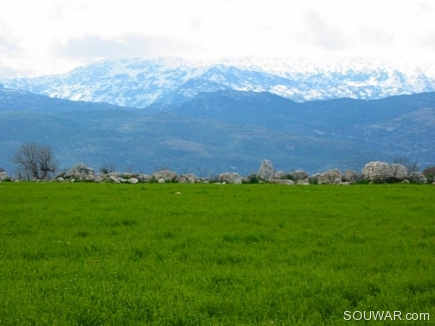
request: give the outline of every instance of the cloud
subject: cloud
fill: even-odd
[[[1,36],[0,37],[0,51],[2,54],[9,53],[13,52],[17,50],[17,48],[14,44],[10,42],[5,38]]]
[[[11,54],[19,50],[19,47],[15,45],[10,36],[10,30],[0,19],[0,52],[3,56],[9,54]]]
[[[315,11],[309,10],[304,13],[303,16],[302,31],[297,34],[298,41],[308,47],[328,52],[343,51],[347,49],[350,45],[350,41],[347,34],[343,30],[331,23],[326,21]]]
[[[417,38],[416,39],[417,46],[420,47],[425,50],[435,51],[435,31],[430,31],[432,32],[428,32],[421,35]]]
[[[167,37],[151,37],[133,34],[112,38],[104,38],[100,36],[91,35],[78,38],[71,38],[64,44],[57,43],[55,51],[59,56],[92,60],[97,59],[109,59],[131,57],[151,57],[172,55],[176,55],[184,52],[189,48],[184,44],[176,40],[171,39]]]
[[[426,1],[422,1],[418,3],[418,9],[419,9],[421,13],[425,13],[425,14],[429,13],[433,13],[435,10],[435,8],[432,2],[432,0],[429,1],[431,2]]]
[[[360,42],[369,46],[392,46],[394,39],[394,33],[384,31],[379,29],[369,28],[362,28],[354,34],[355,38],[355,42]]]
[[[15,67],[26,66],[39,68],[44,60],[51,66],[71,66],[85,64],[97,59],[105,58],[175,56],[199,59],[245,56],[259,57],[312,56],[321,59],[325,56],[347,56],[392,57],[406,55],[414,58],[416,53],[425,52],[426,57],[435,57],[434,24],[435,5],[433,0],[398,1],[393,4],[387,1],[371,0],[362,1],[332,0],[328,1],[310,0],[289,3],[283,0],[271,0],[267,3],[229,0],[188,0],[182,1],[168,0],[140,3],[134,0],[115,1],[111,0],[42,0],[35,2],[18,0],[6,2],[0,11],[0,61],[13,63]],[[22,11],[24,5],[28,10]]]

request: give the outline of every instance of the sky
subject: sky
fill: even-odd
[[[415,65],[435,58],[435,0],[306,0],[302,1],[286,0],[251,1],[245,0],[163,0],[155,1],[121,0],[9,0],[0,7],[0,67],[5,75],[10,68],[32,74],[44,74],[64,72],[75,67],[103,59],[177,57],[199,60],[219,60],[223,58],[251,57],[270,58],[302,57],[320,61],[325,57],[355,57],[380,58],[395,61],[406,60]]]

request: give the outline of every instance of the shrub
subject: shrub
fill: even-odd
[[[113,163],[105,163],[107,164],[103,164],[99,169],[100,173],[104,174],[108,174],[116,171],[116,165]]]
[[[290,172],[288,175],[287,173],[285,179],[292,180],[292,181],[296,181],[292,174]]]
[[[250,184],[258,184],[259,182],[260,181],[258,176],[254,174],[250,174],[252,175],[248,176],[246,181],[245,182],[245,183]]]
[[[425,168],[422,173],[424,174],[428,181],[428,183],[431,183],[435,181],[435,166],[429,166]]]
[[[309,178],[309,183],[313,185],[318,185],[318,178]]]

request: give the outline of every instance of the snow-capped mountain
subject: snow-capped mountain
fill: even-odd
[[[359,59],[332,61],[325,60],[321,65],[302,59],[265,60],[243,59],[225,60],[217,63],[188,61],[180,59],[156,59],[152,60],[122,59],[113,61],[104,61],[75,69],[66,74],[31,78],[12,78],[0,80],[6,87],[26,90],[56,98],[107,103],[123,106],[143,108],[153,104],[166,104],[181,103],[190,99],[203,92],[211,92],[221,90],[266,91],[300,102],[310,100],[340,98],[345,97],[361,99],[374,99],[397,95],[435,91],[435,72],[431,65],[408,68],[386,62],[376,62]]]

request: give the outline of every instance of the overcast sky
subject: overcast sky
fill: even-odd
[[[301,1],[285,0],[252,1],[244,0],[156,0],[152,1],[124,0],[13,0],[2,3],[0,10],[0,65],[50,73],[61,71],[96,60],[129,57],[142,57],[147,58],[165,56],[199,59],[217,59],[225,57],[306,57],[320,59],[324,56],[386,58],[393,60],[407,59],[417,63],[435,58],[435,0],[305,0]]]

